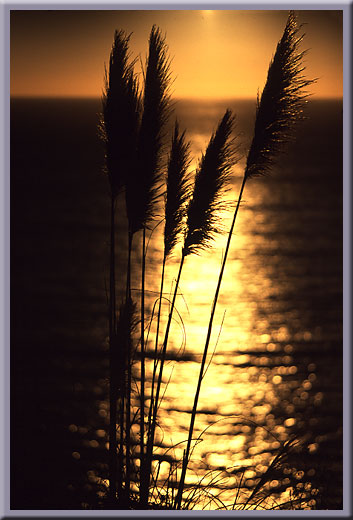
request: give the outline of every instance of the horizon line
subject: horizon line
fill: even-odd
[[[73,99],[100,100],[103,96],[93,95],[44,95],[36,94],[32,95],[22,94],[10,94],[10,99],[53,99]],[[238,100],[247,101],[256,101],[257,96],[234,96],[212,97],[208,97],[185,96],[181,97],[172,97],[170,101],[187,101],[202,102]],[[307,101],[324,100],[343,100],[343,95],[339,95],[335,96],[333,95],[327,96],[313,95],[308,98]]]

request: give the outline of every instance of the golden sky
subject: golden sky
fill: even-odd
[[[128,33],[132,32],[130,49],[133,56],[139,56],[144,63],[147,52],[147,43],[151,26],[156,23],[165,35],[172,61],[173,93],[176,98],[255,98],[258,89],[262,90],[265,82],[269,63],[286,22],[288,11],[282,10],[255,11],[241,10],[80,10],[12,10],[10,26],[11,34],[11,96],[67,96],[100,97],[103,85],[104,63],[108,62],[115,29],[123,29]],[[304,23],[305,39],[301,49],[310,49],[305,59],[307,78],[318,78],[318,82],[309,89],[316,97],[342,97],[343,60],[342,49],[342,11],[336,10],[297,11],[299,23]]]

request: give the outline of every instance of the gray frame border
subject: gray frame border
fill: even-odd
[[[176,2],[162,0],[131,2],[124,0],[116,3],[112,0],[102,3],[64,0],[60,2],[32,2],[28,0],[21,2],[0,0],[0,32],[3,36],[1,42],[0,111],[3,115],[0,126],[0,146],[1,168],[0,182],[1,212],[0,241],[0,285],[1,289],[0,310],[0,327],[3,343],[0,349],[1,387],[0,412],[3,426],[0,433],[0,518],[75,518],[129,517],[198,516],[218,517],[231,515],[240,518],[246,518],[250,516],[269,517],[284,517],[309,516],[327,518],[352,517],[351,483],[352,476],[351,455],[351,437],[352,433],[351,420],[351,329],[351,206],[351,147],[352,84],[351,80],[352,10],[350,1],[335,3],[328,0],[322,2],[301,0],[297,1],[279,0],[250,2],[224,1],[218,4],[213,1],[196,1],[180,0]],[[343,151],[343,288],[343,380],[344,436],[343,440],[344,458],[343,481],[344,485],[343,510],[317,511],[283,511],[276,513],[272,511],[247,511],[241,514],[235,511],[144,511],[32,510],[11,510],[9,506],[10,486],[9,479],[10,457],[9,452],[10,440],[10,376],[9,372],[10,360],[9,344],[10,340],[10,230],[9,226],[10,218],[10,134],[10,11],[19,9],[28,10],[54,9],[61,10],[82,10],[86,9],[109,10],[145,10],[199,9],[203,7],[219,9],[246,9],[277,10],[281,9],[343,10],[343,63],[344,69],[343,92]]]

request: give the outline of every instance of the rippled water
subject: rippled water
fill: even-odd
[[[229,469],[221,499],[227,504],[234,502],[234,491],[243,472],[249,487],[263,473],[280,445],[294,435],[308,446],[295,463],[315,489],[334,478],[324,509],[341,508],[342,494],[342,193],[341,102],[309,102],[306,113],[309,118],[298,126],[296,138],[274,168],[270,177],[249,180],[244,192],[221,289],[210,346],[208,370],[202,384],[194,437],[203,434],[193,453],[187,484],[197,483],[207,471]],[[106,375],[107,322],[106,292],[108,257],[108,202],[106,180],[97,175],[103,156],[95,135],[95,116],[100,103],[93,101],[19,102],[13,105],[13,155],[12,162],[14,243],[13,252],[16,331],[13,345],[19,370],[15,371],[16,409],[19,417],[24,398],[22,365],[33,367],[32,373],[38,376],[38,360],[51,359],[37,379],[41,408],[28,414],[27,421],[40,424],[40,440],[57,425],[65,434],[65,446],[57,445],[70,468],[73,463],[78,477],[70,477],[59,462],[69,503],[85,487],[87,494],[97,478],[106,475],[105,429],[107,424]],[[227,234],[219,235],[207,252],[186,258],[168,346],[168,361],[163,378],[167,386],[160,412],[159,447],[155,453],[181,460],[213,299]],[[254,118],[254,102],[235,101],[207,103],[180,102],[175,106],[179,121],[192,143],[192,172],[218,121],[228,105],[238,114],[237,127],[240,159],[235,168],[229,200],[236,202]],[[146,283],[148,314],[159,292],[163,223],[154,230],[148,246]],[[171,298],[180,258],[180,248],[167,263],[164,297]],[[140,244],[135,240],[133,295],[139,300]],[[121,239],[119,252],[120,287],[124,286],[125,241]],[[232,212],[221,214],[222,227],[228,230]],[[25,426],[21,418],[14,430],[16,439]],[[154,319],[147,348],[154,349]],[[169,463],[162,463],[159,477],[168,475]],[[168,314],[168,302],[164,299],[162,325]],[[123,237],[124,219],[118,236]],[[273,489],[281,482],[273,478]],[[28,346],[32,346],[33,358],[28,353]],[[31,133],[25,131],[30,119]]]

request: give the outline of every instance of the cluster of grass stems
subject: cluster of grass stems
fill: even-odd
[[[226,244],[212,305],[183,457],[181,461],[170,460],[170,471],[162,490],[157,484],[160,464],[154,457],[155,437],[161,403],[163,374],[176,298],[184,264],[189,255],[201,254],[204,249],[211,247],[215,235],[220,232],[219,213],[225,207],[224,194],[229,187],[232,168],[237,160],[237,145],[233,137],[234,117],[230,110],[226,110],[199,161],[193,180],[188,172],[191,163],[190,145],[176,120],[166,161],[166,125],[172,114],[169,88],[171,81],[168,48],[159,28],[153,26],[150,34],[148,55],[144,66],[142,88],[134,71],[135,62],[129,54],[129,36],[123,31],[116,31],[106,74],[100,130],[105,144],[106,159],[105,166],[111,193],[109,313],[110,392],[109,457],[109,499],[111,507],[120,509],[158,507],[169,509],[187,509],[198,500],[201,488],[213,509],[226,508],[220,499],[211,495],[210,488],[219,483],[217,475],[208,479],[208,486],[185,487],[185,479],[195,440],[193,436],[199,398],[211,336],[216,307],[235,223],[246,182],[257,176],[267,174],[282,145],[289,139],[294,122],[300,117],[306,87],[312,82],[303,76],[302,60],[304,53],[297,50],[301,40],[295,14],[291,12],[269,68],[267,82],[257,104],[253,139],[248,154],[243,178]],[[164,196],[164,246],[159,297],[155,303],[156,327],[150,395],[146,396],[146,326],[145,307],[146,237],[155,224],[158,202]],[[118,307],[116,291],[116,242],[124,238],[116,236],[117,200],[122,192],[125,196],[128,225],[128,257],[126,271],[126,288],[123,300]],[[160,326],[166,264],[178,243],[182,244],[180,262],[163,337]],[[292,443],[286,443],[246,500],[241,500],[239,488],[234,498],[232,509],[261,507],[263,500],[258,493],[265,488],[272,472]],[[141,288],[139,301],[133,301],[131,290],[131,268],[134,240],[141,246]],[[133,376],[133,364],[140,362],[138,381]],[[132,392],[137,387],[138,407],[132,405]],[[131,434],[135,425],[140,429],[137,436]],[[137,327],[139,340],[135,342]]]

